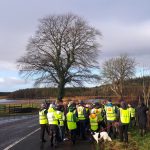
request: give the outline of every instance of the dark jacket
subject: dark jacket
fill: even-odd
[[[142,103],[137,109],[137,118],[139,123],[146,123],[147,121],[147,113],[148,109],[144,103]]]

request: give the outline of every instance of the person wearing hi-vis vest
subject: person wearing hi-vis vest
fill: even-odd
[[[128,104],[128,106],[130,113],[131,117],[129,118],[131,119],[130,122],[130,127],[135,127],[136,123],[136,118],[135,117],[136,111],[134,107],[130,104]]]
[[[104,108],[106,113],[106,117],[107,127],[107,131],[110,137],[112,138],[116,138],[116,130],[114,124],[114,123],[116,120],[117,109],[116,106],[113,105],[110,99],[109,99],[106,105],[105,104],[105,108]]]
[[[66,116],[68,130],[70,131],[71,136],[71,140],[74,145],[76,142],[76,133],[77,135],[76,131],[77,127],[77,123],[76,122],[78,121],[78,117],[77,119],[75,112],[74,114],[74,110],[77,108],[73,107],[71,107],[70,106],[69,111]]]
[[[57,107],[59,108],[57,108],[57,112],[59,123],[58,128],[59,126],[59,135],[60,141],[63,141],[65,132],[64,125],[65,118],[64,111],[63,106],[62,108],[59,104]]]
[[[44,140],[45,131],[46,129],[48,136],[49,134],[49,130],[48,125],[47,114],[46,105],[42,103],[41,106],[39,113],[39,122],[41,130],[40,131],[40,138],[41,142],[46,142],[45,138]]]
[[[80,100],[79,105],[77,108],[78,122],[79,126],[79,130],[80,138],[82,138],[84,141],[86,139],[85,135],[86,123],[86,109],[85,109],[83,101],[81,101]]]
[[[106,126],[104,119],[104,116],[105,112],[104,114],[104,109],[103,109],[101,104],[97,102],[96,101],[95,106],[92,110],[94,109],[99,121],[98,123],[99,127],[99,129],[101,129],[105,130]]]
[[[99,123],[99,118],[94,109],[92,109],[91,112],[90,116],[89,114],[90,125],[90,129],[92,134],[95,132],[98,132],[99,128],[98,121]]]
[[[123,101],[121,103],[121,107],[118,112],[118,116],[120,117],[118,117],[120,121],[120,141],[123,142],[124,141],[127,145],[128,141],[128,128],[130,121],[130,114],[131,116],[130,112],[129,108],[128,108],[126,103]]]
[[[56,111],[56,105],[55,104],[51,104],[50,107],[50,108],[47,114],[48,121],[50,132],[50,137],[51,147],[54,147],[52,146],[56,147],[58,143],[58,137],[57,139],[58,135],[58,132],[59,134],[58,129],[58,115]]]

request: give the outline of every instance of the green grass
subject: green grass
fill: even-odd
[[[140,136],[138,129],[134,129],[136,130],[131,130],[132,137],[135,142],[136,140],[139,150],[150,150],[150,130],[149,132],[147,131],[146,135],[143,137]]]
[[[144,137],[141,137],[137,128],[135,129],[129,129],[129,134],[128,132],[129,137],[129,141],[128,145],[125,145],[125,143],[119,141],[119,139],[113,140],[112,142],[105,144],[105,150],[150,150],[150,131],[148,132],[147,133]]]

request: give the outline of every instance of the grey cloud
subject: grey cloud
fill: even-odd
[[[37,28],[38,24],[38,19],[50,14],[61,14],[71,12],[85,18],[90,24],[99,29],[103,33],[103,38],[99,41],[102,45],[99,60],[100,64],[105,60],[109,58],[118,56],[121,53],[128,53],[131,57],[135,57],[135,58],[139,64],[150,64],[150,51],[149,53],[150,46],[149,42],[150,36],[150,10],[149,8],[150,4],[150,0],[123,0],[125,1],[117,0],[93,0],[95,1],[87,0],[43,0],[45,1],[37,0],[27,0],[23,1],[17,0],[9,1],[11,0],[0,0],[0,20],[1,24],[0,33],[0,68],[1,72],[5,70],[13,71],[17,71],[16,66],[16,59],[20,58],[24,54],[29,37],[34,34]],[[11,83],[15,84],[15,80],[9,79]]]
[[[111,57],[114,57],[119,55],[122,53],[126,53],[133,57],[135,57],[137,60],[138,61],[142,59],[142,57],[147,59],[143,59],[142,63],[146,63],[149,62],[149,58],[144,56],[149,56],[150,58],[150,46],[149,42],[150,36],[150,30],[149,25],[150,27],[150,21],[145,21],[147,22],[132,24],[128,24],[128,25],[120,23],[121,22],[110,22],[98,24],[95,26],[99,27],[102,32],[103,36],[103,39],[99,42],[101,42],[103,46],[101,49],[102,49],[102,54],[101,52],[100,59],[101,61]]]

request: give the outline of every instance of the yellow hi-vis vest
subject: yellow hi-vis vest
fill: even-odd
[[[130,107],[129,110],[130,111],[131,117],[135,117],[135,108]]]
[[[58,116],[55,110],[53,112],[49,112],[47,113],[48,123],[51,125],[58,125]]]
[[[130,113],[129,109],[123,110],[125,109],[120,108],[120,119],[121,123],[123,123],[128,124],[130,121]]]
[[[106,119],[109,121],[113,121],[117,119],[116,118],[115,106],[105,106],[106,115]]]
[[[50,107],[48,110],[48,112],[54,112],[55,111],[54,108]]]
[[[67,118],[67,125],[69,130],[73,130],[77,128],[77,125],[74,119],[73,118],[74,113],[72,112],[68,112],[66,118],[67,116],[66,120]]]
[[[91,130],[96,131],[98,128],[98,117],[97,116],[94,118],[91,117],[92,113],[89,117],[90,121],[90,126]]]
[[[60,123],[59,126],[64,126],[64,122],[65,118],[64,113],[60,111],[57,111],[57,114],[59,122]]]
[[[103,120],[103,118],[101,114],[102,112],[102,108],[98,108],[97,110],[96,108],[94,109],[96,114],[97,114],[98,120],[101,121]]]
[[[79,106],[77,109],[78,116],[78,120],[85,120],[85,117],[83,111],[84,111],[84,107],[83,106]]]
[[[39,124],[48,124],[48,122],[46,114],[44,113],[46,109],[41,110],[43,111],[39,111]]]

